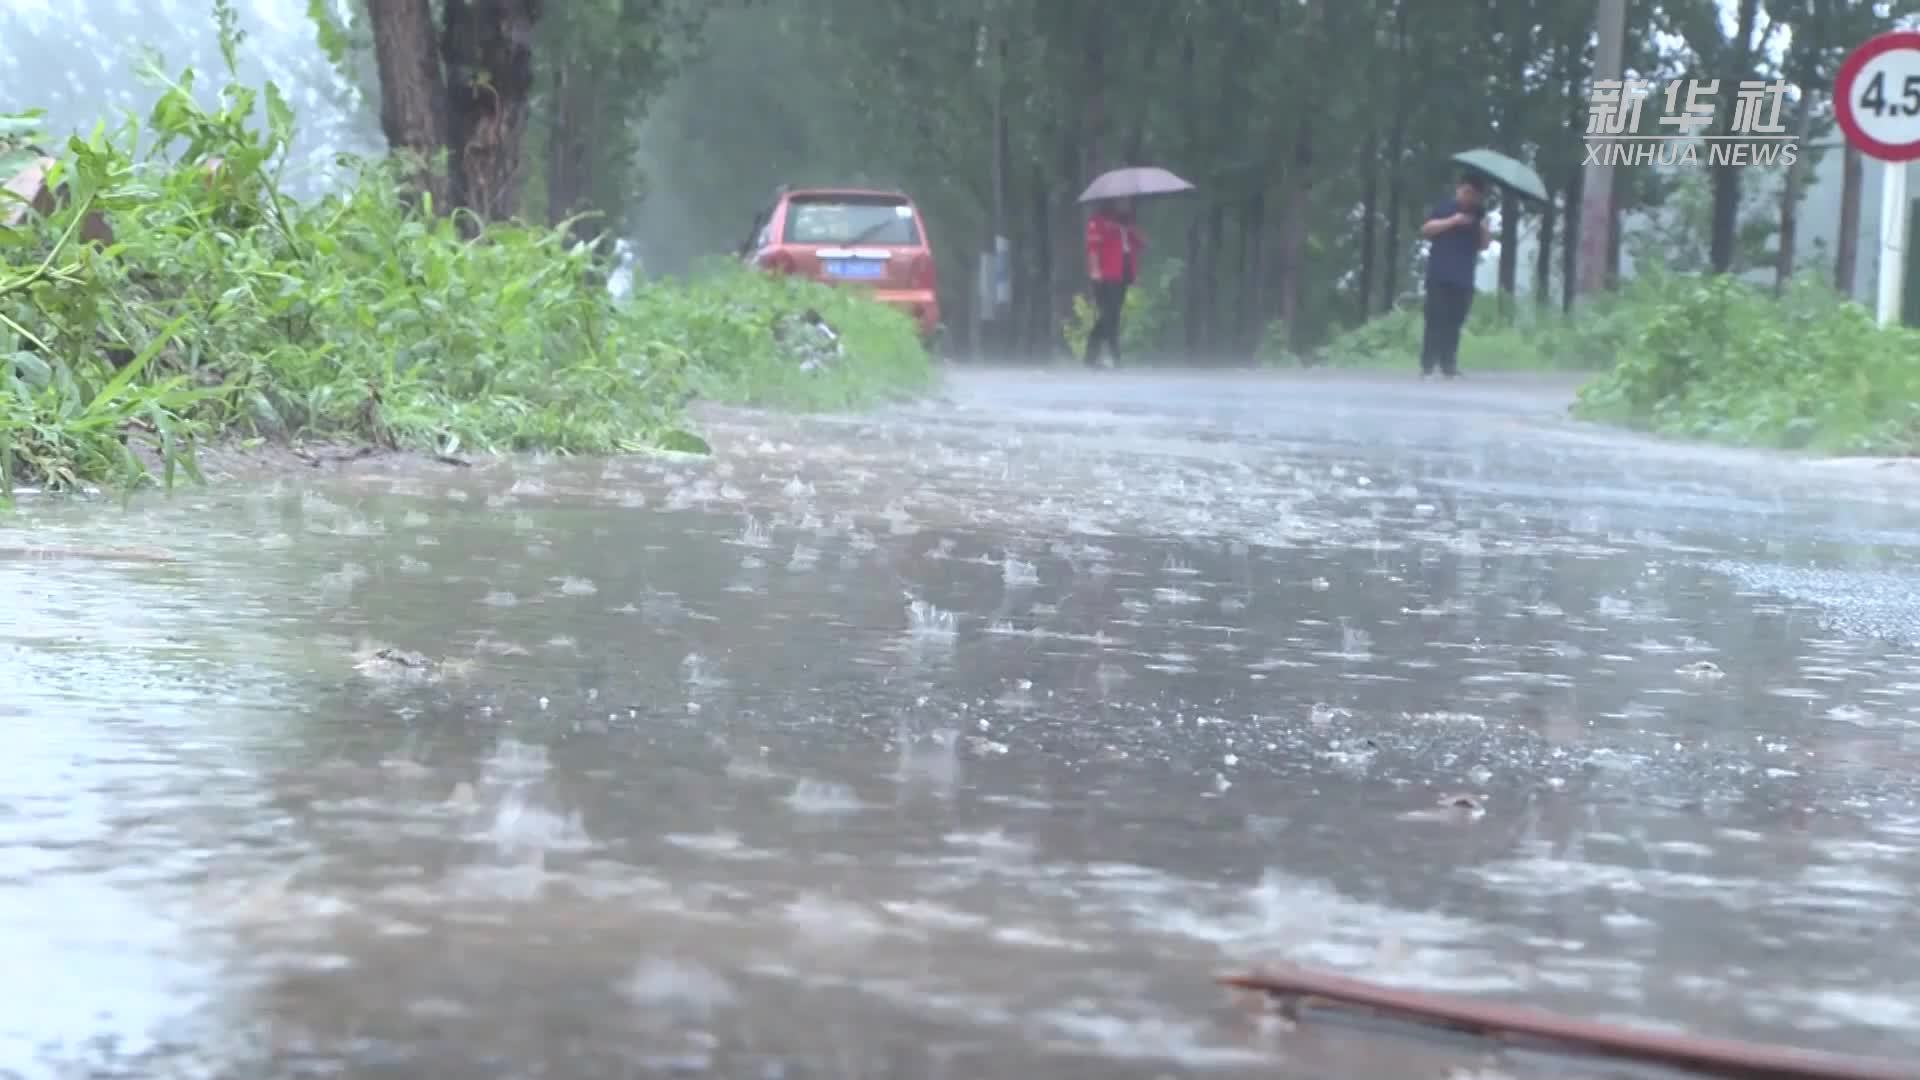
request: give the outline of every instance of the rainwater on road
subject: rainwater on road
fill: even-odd
[[[969,373],[932,403],[849,420],[713,414],[715,457],[364,468],[103,505],[24,502],[4,531],[13,543],[162,546],[172,562],[0,558],[0,1076],[451,1077],[1611,1077],[1608,1069],[1313,1023],[1290,1030],[1214,986],[1214,975],[1278,961],[1657,1027],[1920,1059],[1920,577],[1920,516],[1898,500],[1841,499],[1819,475],[1754,458],[1683,451],[1567,425],[1560,383],[1297,377]]]

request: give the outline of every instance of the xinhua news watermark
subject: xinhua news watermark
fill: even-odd
[[[1589,117],[1585,142],[1587,165],[1653,165],[1684,166],[1713,165],[1793,166],[1798,156],[1798,138],[1788,132],[1780,116],[1788,89],[1787,82],[1740,81],[1734,96],[1728,134],[1707,134],[1715,123],[1720,80],[1673,80],[1666,82],[1663,95],[1655,96],[1656,83],[1650,79],[1597,80],[1589,94]],[[1651,101],[1658,111],[1652,131],[1641,131]]]

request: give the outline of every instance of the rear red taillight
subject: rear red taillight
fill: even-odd
[[[930,253],[916,256],[911,269],[909,279],[911,288],[932,290],[937,288],[937,275],[935,262]]]
[[[798,265],[793,256],[785,252],[774,252],[764,258],[761,262],[761,266],[768,271],[781,274],[792,274],[798,272]]]

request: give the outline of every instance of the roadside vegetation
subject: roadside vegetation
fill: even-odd
[[[1574,317],[1563,316],[1557,310],[1504,310],[1499,295],[1478,296],[1462,336],[1459,357],[1463,372],[1509,372],[1522,371],[1599,372],[1611,366],[1645,305],[1659,299],[1663,279],[1656,275],[1630,280],[1617,292],[1601,295],[1583,304]],[[1418,371],[1424,320],[1418,296],[1403,301],[1390,312],[1336,335],[1319,350],[1299,355],[1277,343],[1283,339],[1276,331],[1263,346],[1261,360],[1272,366],[1320,365],[1343,368]]]
[[[1571,318],[1548,314],[1527,325],[1505,322],[1490,297],[1477,306],[1461,346],[1461,366],[1466,372],[1521,371],[1591,372],[1572,409],[1576,417],[1666,436],[1738,446],[1848,454],[1905,455],[1920,453],[1920,372],[1911,359],[1920,353],[1920,329],[1879,327],[1864,306],[1845,299],[1820,277],[1799,275],[1778,293],[1728,275],[1652,270],[1581,306]],[[1421,311],[1410,305],[1337,336],[1311,361],[1331,366],[1416,371],[1421,335]],[[1274,362],[1295,365],[1301,358],[1280,353]]]
[[[277,89],[226,85],[213,109],[199,103],[191,69],[162,83],[150,116],[58,146],[41,214],[7,198],[0,212],[19,216],[0,236],[0,485],[57,489],[197,477],[194,449],[211,437],[332,438],[447,454],[538,449],[582,454],[660,448],[700,452],[705,444],[682,424],[682,408],[693,398],[806,407],[849,407],[924,388],[933,376],[929,358],[906,319],[849,293],[717,263],[684,280],[641,282],[623,299],[609,292],[602,246],[582,241],[577,220],[537,227],[437,212],[430,197],[406,191],[397,165],[357,162],[351,183],[319,200],[300,204],[282,193],[281,173],[296,117]],[[0,172],[11,178],[55,145],[34,113],[0,116]],[[813,311],[831,335],[803,319]]]
[[[1920,453],[1920,372],[1913,360],[1920,352],[1920,331],[1905,327],[1880,328],[1865,307],[1842,299],[1822,281],[1798,280],[1780,296],[1723,275],[1663,276],[1637,286],[1615,365],[1582,389],[1573,412],[1581,418],[1618,424],[1663,435],[1734,445],[1848,454],[1905,455]]]

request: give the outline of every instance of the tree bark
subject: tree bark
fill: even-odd
[[[1501,30],[1506,39],[1506,82],[1512,93],[1504,98],[1501,139],[1508,153],[1523,156],[1520,132],[1530,110],[1530,98],[1523,91],[1528,63],[1532,54],[1532,15],[1517,3],[1501,4]],[[1501,315],[1509,317],[1513,314],[1519,267],[1518,261],[1521,217],[1519,200],[1510,198],[1502,208],[1501,250],[1498,267],[1498,284]]]
[[[593,163],[590,141],[596,118],[598,96],[593,91],[596,82],[590,69],[556,63],[548,101],[547,219],[553,226],[590,208],[594,188]],[[584,241],[604,228],[604,223],[582,221],[573,228],[576,238]]]
[[[1313,135],[1312,118],[1319,110],[1310,109],[1300,112],[1281,214],[1278,267],[1278,314],[1287,335],[1289,347],[1297,348],[1305,342],[1298,318],[1302,289],[1306,268],[1306,253],[1313,181]]]
[[[1738,220],[1742,188],[1742,171],[1739,165],[1723,164],[1714,167],[1711,173],[1712,211],[1710,245],[1710,267],[1715,274],[1734,271],[1737,257]],[[1740,0],[1734,38],[1729,44],[1730,66],[1721,77],[1722,87],[1737,87],[1740,81],[1750,78],[1753,64],[1752,36],[1758,16],[1760,0]],[[1723,113],[1730,122],[1734,110],[1716,110],[1716,121]]]
[[[1844,151],[1841,202],[1836,249],[1835,286],[1842,295],[1850,298],[1855,295],[1860,233],[1861,204],[1864,175],[1863,153],[1849,145]]]
[[[1577,290],[1584,294],[1598,292],[1606,287],[1613,204],[1612,192],[1616,182],[1615,168],[1611,163],[1582,164],[1582,203],[1578,231],[1569,230],[1568,243],[1578,242]],[[1627,0],[1599,0],[1596,29],[1597,45],[1592,73],[1594,79],[1619,80],[1623,72],[1625,26],[1628,18]]]
[[[1363,173],[1362,212],[1357,289],[1360,321],[1365,322],[1374,313],[1374,286],[1378,255],[1377,240],[1380,187],[1380,143],[1377,124],[1371,124],[1362,161]]]
[[[1264,179],[1254,181],[1242,204],[1240,261],[1233,328],[1234,349],[1236,353],[1249,355],[1257,345],[1262,330],[1260,317],[1263,307],[1264,292],[1262,288],[1264,243],[1267,223],[1267,201]]]
[[[1186,271],[1183,277],[1183,326],[1186,352],[1189,358],[1199,356],[1203,342],[1204,296],[1199,272],[1205,257],[1205,236],[1202,218],[1195,216],[1187,225],[1185,239]]]
[[[1794,119],[1794,131],[1799,152],[1793,165],[1788,168],[1782,187],[1775,272],[1775,296],[1784,295],[1795,269],[1797,240],[1798,210],[1804,187],[1804,175],[1810,164],[1805,158],[1813,119],[1812,90],[1804,81]]]
[[[390,149],[406,160],[413,192],[429,194],[437,212],[451,210],[448,181],[436,159],[448,142],[448,107],[446,86],[441,69],[430,0],[387,0],[369,5],[381,99],[381,125]]]
[[[1057,201],[1052,209],[1053,241],[1055,253],[1051,324],[1056,330],[1072,314],[1074,298],[1084,293],[1088,286],[1084,241],[1085,212],[1077,201],[1077,195],[1088,179],[1084,173],[1090,157],[1086,148],[1086,129],[1080,123],[1068,123],[1063,133],[1060,150],[1060,174],[1065,184],[1053,194]]]
[[[1611,187],[1607,212],[1607,225],[1608,231],[1605,270],[1605,288],[1609,290],[1617,289],[1621,277],[1624,233],[1622,222],[1626,199],[1626,186],[1616,179]]]
[[[532,60],[534,29],[543,9],[543,0],[446,0],[441,52],[447,76],[450,188],[455,202],[486,221],[509,219],[520,209],[523,149],[534,76]]]
[[[1079,259],[1058,257],[1052,208],[1052,191],[1045,171],[1037,165],[1031,170],[1033,206],[1033,232],[1035,247],[1032,282],[1036,287],[1029,289],[1028,326],[1032,353],[1042,357],[1050,351],[1058,333],[1056,298],[1061,271],[1057,263],[1077,266]]]
[[[1085,29],[1083,74],[1086,81],[1083,121],[1085,135],[1081,148],[1084,155],[1080,163],[1081,175],[1078,179],[1080,186],[1085,184],[1106,167],[1106,138],[1107,116],[1106,87],[1106,20],[1096,18]]]
[[[1220,298],[1219,293],[1221,256],[1224,243],[1226,220],[1226,206],[1216,200],[1208,208],[1206,222],[1206,256],[1201,272],[1202,294],[1206,307],[1203,325],[1203,348],[1210,352],[1218,351],[1222,343],[1219,328]]]
[[[1573,171],[1573,181],[1565,197],[1562,248],[1562,312],[1571,315],[1579,290],[1578,270],[1581,241],[1581,208],[1584,201],[1585,168],[1578,168]]]
[[[1382,312],[1391,312],[1397,303],[1401,286],[1401,273],[1405,269],[1406,255],[1401,237],[1405,205],[1405,180],[1398,167],[1397,163],[1389,166],[1388,195],[1384,226],[1385,234],[1382,249],[1382,285],[1380,295]]]
[[[1534,297],[1536,306],[1544,311],[1552,306],[1552,275],[1555,232],[1559,213],[1550,191],[1548,201],[1541,213],[1534,271],[1535,281]]]

